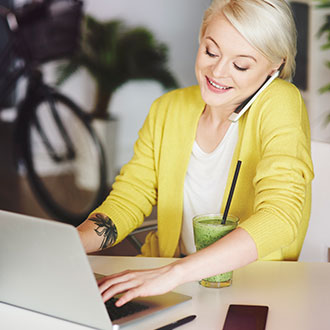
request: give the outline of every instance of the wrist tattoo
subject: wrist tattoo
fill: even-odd
[[[115,242],[118,236],[116,227],[112,220],[109,217],[105,215],[100,213],[96,213],[89,217],[88,220],[93,221],[97,226],[98,227],[94,230],[98,236],[103,236],[103,240],[101,244],[100,249],[104,249],[113,245]]]

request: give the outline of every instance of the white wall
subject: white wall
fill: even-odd
[[[181,87],[196,84],[194,69],[195,56],[198,48],[198,33],[204,11],[208,6],[211,0],[139,0],[138,2],[130,0],[85,0],[85,11],[101,20],[105,20],[118,18],[122,19],[130,26],[142,25],[152,30],[157,39],[167,45],[169,50],[169,67],[175,75]],[[152,102],[165,92],[158,83],[149,81],[129,82],[116,92],[110,104],[110,110],[119,120],[118,146],[116,159],[117,167],[120,167],[132,157],[133,145],[137,137],[138,130],[142,125]],[[95,87],[85,71],[69,80],[62,88],[64,92],[71,95],[77,103],[88,109],[92,107],[92,99]]]

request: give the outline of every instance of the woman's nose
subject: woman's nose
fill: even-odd
[[[228,75],[229,63],[222,58],[221,58],[217,61],[218,62],[214,64],[212,69],[214,77],[224,77]]]

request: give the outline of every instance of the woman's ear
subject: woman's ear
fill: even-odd
[[[275,72],[279,71],[280,74],[285,65],[285,60],[283,60],[283,62],[282,60],[280,64],[279,64],[272,70],[270,75],[272,76]]]

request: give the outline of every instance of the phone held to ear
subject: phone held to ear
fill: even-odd
[[[268,313],[268,306],[254,305],[235,305],[233,304],[229,306],[223,328],[223,330],[265,330],[267,317]]]
[[[249,108],[255,100],[260,93],[269,86],[272,81],[279,76],[282,67],[281,65],[281,68],[277,71],[271,76],[268,76],[266,80],[257,91],[239,105],[235,110],[229,117],[229,120],[236,122]]]

